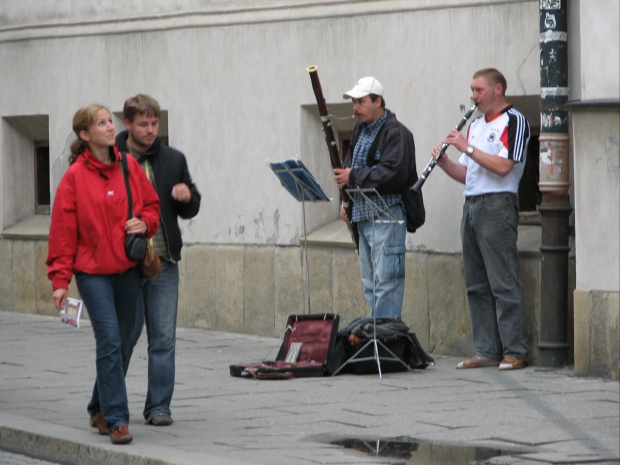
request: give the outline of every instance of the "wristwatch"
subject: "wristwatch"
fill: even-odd
[[[470,156],[473,154],[474,150],[475,149],[471,146],[469,146],[466,151],[467,155]]]

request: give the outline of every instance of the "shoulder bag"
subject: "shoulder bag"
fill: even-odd
[[[127,234],[125,242],[125,250],[128,258],[133,261],[139,262],[142,276],[149,281],[161,275],[162,269],[160,258],[145,234],[139,233],[132,234]],[[128,164],[126,158],[127,154],[121,154],[121,162],[128,199],[128,219],[133,218],[133,203],[131,189],[129,183],[129,173]]]

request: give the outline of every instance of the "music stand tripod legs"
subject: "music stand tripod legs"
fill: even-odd
[[[360,193],[361,201],[358,198],[358,202],[364,203],[371,213],[372,231],[373,244],[371,250],[371,259],[373,283],[373,302],[372,306],[373,324],[373,336],[344,363],[332,374],[335,375],[343,369],[348,363],[358,363],[372,360],[376,360],[379,378],[382,379],[381,360],[387,362],[389,361],[401,363],[408,371],[413,371],[404,361],[397,356],[381,341],[377,339],[376,332],[376,289],[377,283],[375,247],[375,223],[397,223],[402,224],[403,220],[398,220],[390,211],[385,201],[374,188],[365,189],[359,188],[347,189],[346,191],[355,203],[353,193]],[[373,357],[358,357],[366,347],[373,344]],[[390,357],[379,354],[379,345],[392,356]],[[367,194],[375,194],[377,201],[371,199]]]
[[[307,242],[305,203],[307,201],[331,201],[332,199],[326,196],[318,182],[303,163],[299,160],[290,160],[280,163],[273,163],[268,160],[266,160],[283,185],[291,194],[295,198],[302,203],[303,230],[304,238],[304,260],[306,279],[308,314],[311,314],[310,285]]]

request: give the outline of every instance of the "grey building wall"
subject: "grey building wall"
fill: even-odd
[[[128,12],[125,3],[115,0],[104,6],[68,5],[53,14],[43,2],[31,3],[34,18],[17,4],[6,2],[12,23],[0,31],[0,60],[11,65],[0,69],[0,77],[5,86],[0,96],[1,116],[48,115],[53,188],[65,170],[71,118],[78,107],[97,100],[118,114],[126,97],[142,91],[154,95],[168,113],[168,141],[187,155],[190,169],[210,207],[183,227],[187,243],[297,245],[302,228],[300,207],[282,188],[264,162],[266,157],[276,161],[299,155],[332,195],[336,193],[318,120],[309,125],[304,113],[315,104],[306,67],[317,64],[329,106],[343,104],[342,94],[361,76],[374,75],[384,83],[387,105],[413,131],[422,168],[434,147],[461,118],[461,106],[469,107],[471,73],[489,63],[506,72],[512,96],[538,95],[537,26],[531,18],[537,16],[537,1],[461,3],[416,1],[402,2],[285,2],[230,2],[228,9],[215,2],[189,3],[186,10],[163,12],[168,2],[154,2],[153,14],[148,14],[145,3]],[[411,246],[450,252],[459,251],[458,225],[462,188],[439,172],[426,187],[430,213],[427,226],[416,235]],[[6,130],[0,136],[4,148],[3,192],[6,196],[0,226],[6,228],[28,217],[31,203],[10,183],[30,170],[12,147],[29,139]],[[310,231],[337,219],[337,204],[310,207],[307,218]],[[15,92],[8,89],[34,89],[30,92]],[[16,182],[22,190],[29,185]]]
[[[303,250],[297,247],[197,244],[185,246],[180,264],[180,289],[178,322],[180,326],[278,337],[282,336],[288,315],[308,313],[306,278],[302,268]],[[415,332],[426,351],[438,354],[467,356],[474,352],[465,288],[461,254],[442,254],[416,251],[406,254],[406,287],[402,315],[403,319]],[[310,305],[312,314],[337,313],[343,325],[369,312],[363,297],[356,254],[349,248],[311,246],[308,251],[310,276]],[[44,261],[48,251],[46,240],[0,239],[0,275],[6,278],[0,281],[0,310],[55,315],[51,288],[47,282]],[[538,326],[540,301],[540,256],[535,250],[520,253],[520,275],[524,288],[527,317],[530,331],[530,362],[537,363]],[[79,295],[73,281],[68,292],[73,296]],[[522,243],[522,250],[530,247]],[[571,284],[575,280],[571,270]],[[253,354],[259,358],[266,354]]]
[[[577,374],[619,378],[620,261],[620,209],[618,200],[620,196],[620,61],[620,5],[614,0],[575,1],[569,2],[570,29],[569,33],[570,67],[571,133],[574,164],[574,211],[576,235],[576,288],[574,296],[575,350],[575,370]]]

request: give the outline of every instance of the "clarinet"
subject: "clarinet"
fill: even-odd
[[[441,147],[440,151],[436,156],[432,158],[428,165],[425,168],[422,174],[418,180],[411,189],[417,192],[421,191],[422,186],[433,169],[438,162],[440,158],[445,152],[449,145],[444,143]],[[477,104],[475,104],[467,111],[459,122],[455,129],[459,132],[477,108]]]
[[[316,99],[321,120],[329,152],[331,164],[333,169],[339,169],[344,168],[339,153],[337,143],[335,138],[332,124],[330,120],[317,71],[317,66],[314,65],[307,67]],[[356,226],[351,221],[352,202],[350,197],[344,188],[339,188],[340,199],[347,213],[347,218],[346,222],[357,252],[359,252],[359,233]]]

